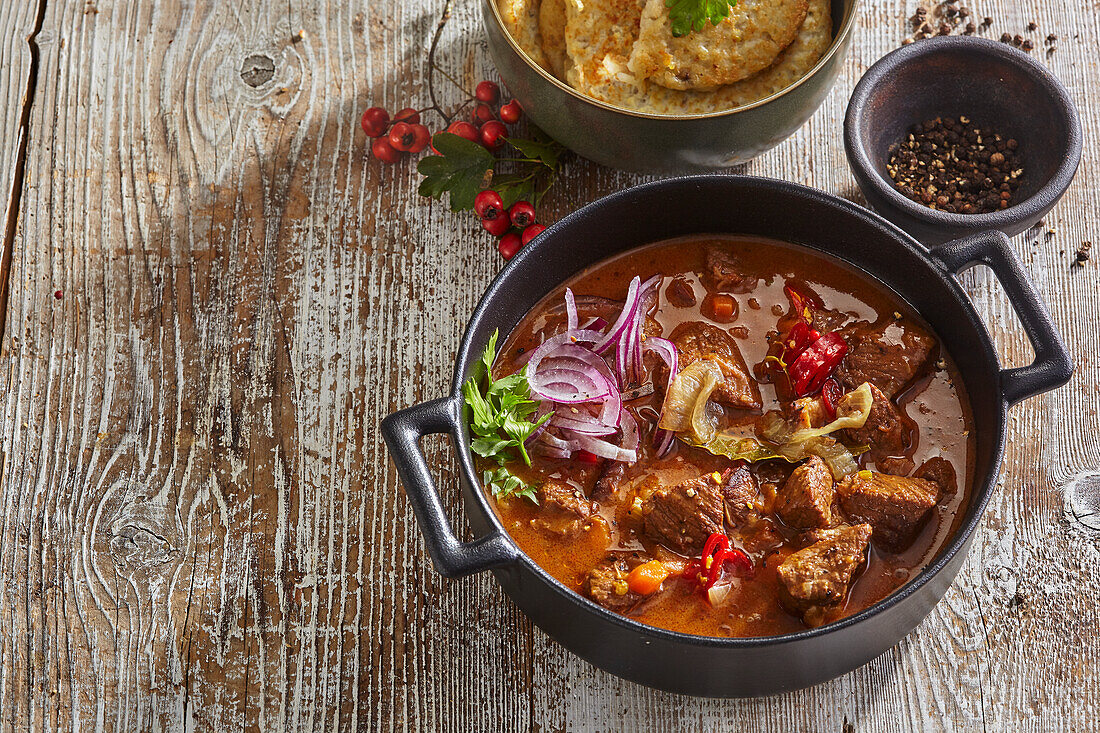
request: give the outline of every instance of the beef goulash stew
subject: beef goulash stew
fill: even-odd
[[[957,371],[928,326],[897,295],[838,261],[801,247],[757,238],[705,236],[657,243],[598,264],[572,279],[533,309],[498,348],[494,336],[482,360],[492,380],[479,367],[464,387],[475,455],[487,490],[506,529],[529,557],[561,583],[612,611],[660,628],[707,636],[768,636],[816,627],[862,610],[889,595],[926,565],[950,536],[967,498],[971,464],[970,412]]]

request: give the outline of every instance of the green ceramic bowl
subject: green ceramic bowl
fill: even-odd
[[[825,54],[805,76],[786,89],[752,104],[709,114],[676,116],[644,113],[613,106],[583,95],[538,66],[519,46],[505,29],[495,0],[480,0],[490,52],[505,84],[530,118],[559,142],[583,156],[604,165],[644,173],[676,173],[720,171],[745,162],[776,145],[802,126],[818,107],[837,77],[849,46],[859,0],[832,0],[834,39]]]

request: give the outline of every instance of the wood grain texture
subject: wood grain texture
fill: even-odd
[[[40,26],[42,5],[38,2],[15,2],[0,7],[0,58],[0,92],[3,96],[3,111],[0,115],[0,137],[4,142],[0,147],[0,195],[4,201],[3,238],[0,244],[0,338],[4,331],[2,315],[6,307],[8,273],[10,268],[12,246],[21,200],[21,185],[27,141],[27,128],[30,105],[34,95],[37,65],[35,37]]]
[[[366,158],[357,116],[371,102],[394,109],[425,101],[423,60],[439,3],[351,0],[46,0],[21,199],[0,367],[0,724],[10,730],[165,730],[710,731],[1094,730],[1100,699],[1100,345],[1100,275],[1095,265],[1070,269],[1071,253],[1098,228],[1098,17],[1093,4],[973,2],[974,13],[996,18],[990,34],[1022,32],[1030,19],[1061,37],[1056,53],[1040,56],[1069,87],[1086,122],[1085,154],[1076,182],[1048,220],[1057,232],[1022,235],[1014,242],[1077,358],[1072,385],[1013,410],[1003,479],[964,570],[936,611],[897,647],[850,675],[809,690],[762,700],[716,701],[666,695],[611,677],[564,651],[528,623],[487,576],[447,582],[434,574],[376,428],[386,413],[444,393],[464,321],[500,264],[475,222],[416,196],[412,166],[381,167]],[[742,169],[749,173],[787,178],[860,200],[843,156],[840,125],[851,88],[869,64],[900,43],[915,3],[865,2],[843,76],[817,114],[792,138]],[[15,169],[10,145],[28,72],[26,49],[38,4],[22,0],[0,7],[0,83],[5,99],[0,177]],[[1028,346],[1000,289],[986,272],[963,278],[1008,365],[1029,360]],[[491,72],[473,3],[460,1],[442,43],[444,63],[469,84]],[[554,216],[642,179],[574,159],[545,207]],[[454,518],[460,516],[451,451],[442,440],[425,441]]]

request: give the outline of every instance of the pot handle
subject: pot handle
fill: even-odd
[[[992,230],[947,242],[931,249],[929,253],[946,270],[953,275],[981,262],[989,267],[1002,286],[1034,350],[1035,360],[1028,366],[1000,370],[1001,394],[1010,406],[1020,401],[1057,388],[1069,381],[1074,369],[1070,354],[1056,329],[1048,309],[1012,248],[1009,238],[1001,231]]]
[[[424,435],[450,433],[458,445],[462,403],[459,397],[452,396],[420,404],[391,414],[381,422],[381,431],[413,509],[430,555],[437,572],[446,577],[455,578],[510,564],[518,558],[518,551],[504,533],[498,529],[486,536],[466,543],[459,540],[453,532],[419,442]]]

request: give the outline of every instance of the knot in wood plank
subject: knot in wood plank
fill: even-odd
[[[1090,471],[1081,474],[1067,484],[1064,491],[1066,512],[1067,517],[1072,524],[1091,533],[1100,534],[1100,471]]]
[[[245,83],[253,88],[257,88],[268,82],[273,78],[275,71],[275,65],[271,58],[263,54],[254,54],[245,58],[241,66],[240,76]]]

